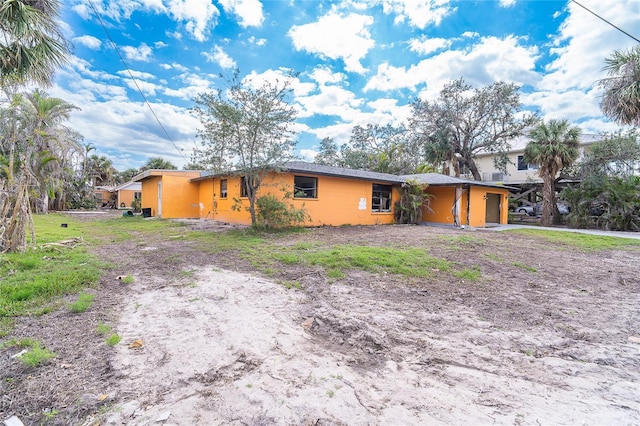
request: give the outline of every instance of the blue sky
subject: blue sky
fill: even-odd
[[[235,67],[255,81],[277,79],[287,68],[300,73],[294,83],[294,104],[298,111],[297,155],[311,161],[323,137],[333,137],[339,144],[347,142],[354,125],[404,123],[410,114],[410,103],[417,97],[433,99],[447,82],[461,77],[477,88],[501,80],[522,85],[521,100],[527,110],[538,111],[544,119],[567,118],[588,134],[619,129],[600,113],[597,80],[604,77],[603,64],[612,51],[631,48],[636,42],[574,3],[566,1],[503,0],[497,1],[411,0],[286,1],[230,0],[63,0],[62,17],[64,35],[74,45],[70,64],[58,72],[55,85],[47,91],[81,108],[73,114],[69,124],[95,146],[97,153],[109,156],[118,170],[142,166],[149,157],[160,156],[181,167],[190,160],[199,123],[189,112],[196,94],[225,86],[218,74],[231,76]],[[635,36],[640,37],[640,0],[582,0],[578,2]],[[166,136],[152,113],[156,115],[171,138]],[[153,111],[149,109],[137,87],[143,92]],[[98,14],[109,34],[111,41],[99,21]],[[128,67],[121,61],[112,40]]]

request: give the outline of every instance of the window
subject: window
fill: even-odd
[[[539,166],[524,162],[524,155],[518,155],[517,158],[517,170],[519,171],[534,170],[538,170]]]
[[[372,195],[372,212],[391,212],[391,202],[392,186],[388,185],[373,184]]]
[[[246,179],[243,175],[243,177],[241,177],[240,185],[241,185],[240,191],[241,197],[248,197],[248,195],[246,185]]]
[[[294,176],[294,198],[317,198],[317,178],[313,177],[299,176]]]
[[[227,198],[227,179],[221,179],[220,182],[220,198],[225,199]]]
[[[134,200],[138,200],[141,199],[141,192],[134,192]]]

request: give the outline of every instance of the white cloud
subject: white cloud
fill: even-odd
[[[89,100],[84,93],[68,91],[55,87],[52,94],[82,107],[82,110],[73,112],[69,121],[69,126],[82,134],[87,142],[99,147],[101,152],[119,151],[121,154],[114,158],[114,167],[120,170],[141,166],[146,158],[159,155],[177,165],[183,165],[185,161],[164,133],[146,104],[142,102],[133,102],[123,98],[113,98],[102,101]],[[198,120],[190,114],[187,109],[164,103],[152,103],[151,106],[169,135],[178,147],[183,150],[187,159],[192,151],[196,130],[200,124]]]
[[[538,107],[546,120],[551,119],[567,119],[571,121],[577,121],[585,117],[601,117],[601,112],[598,104],[596,91],[592,90],[586,92],[581,90],[569,90],[564,92],[552,91],[538,91],[528,94],[523,95],[521,99],[524,104]]]
[[[440,38],[429,38],[423,35],[418,39],[411,39],[409,42],[410,50],[423,55],[427,55],[439,49],[447,47],[451,45],[451,40]]]
[[[102,18],[108,18],[117,21],[128,20],[135,11],[142,11],[165,12],[165,7],[161,0],[107,0],[90,3],[90,0],[81,0],[71,8],[84,19],[87,19],[94,14],[94,7]]]
[[[212,62],[217,63],[221,67],[225,69],[236,68],[236,63],[221,47],[216,45],[213,49],[213,52],[201,52],[208,62]]]
[[[136,79],[135,81],[129,78],[125,78],[124,81],[127,86],[132,90],[136,91],[136,92],[140,91],[146,96],[156,96],[156,91],[162,87],[157,84],[141,80]]]
[[[78,43],[87,47],[91,49],[96,50],[100,49],[102,43],[98,38],[88,35],[83,35],[85,36],[74,37],[72,40],[73,42]]]
[[[117,79],[117,77],[102,71],[96,71],[92,70],[92,64],[86,60],[73,55],[69,57],[69,62],[68,66],[64,67],[62,71],[63,74],[68,75],[71,73],[77,73],[85,77],[88,77],[97,80],[112,80]]]
[[[351,134],[354,124],[350,122],[343,122],[337,124],[325,126],[324,127],[309,129],[308,133],[315,135],[318,139],[331,138],[340,146],[341,145],[349,142]]]
[[[256,45],[261,47],[266,45],[267,43],[267,39],[263,38],[257,38],[253,36],[250,36],[248,40],[250,44]]]
[[[189,73],[184,73],[178,78],[182,83],[181,87],[177,89],[167,87],[163,90],[163,94],[187,101],[192,101],[198,94],[210,91],[211,89],[211,80],[195,74]]]
[[[605,76],[602,71],[604,59],[610,55],[614,49],[624,49],[637,44],[630,38],[575,4],[569,3],[569,15],[560,28],[560,33],[555,42],[556,47],[550,50],[555,59],[548,64],[546,69],[547,73],[538,87],[543,90],[567,90],[575,88],[584,90],[588,90],[595,82]],[[604,18],[624,29],[631,30],[638,27],[638,13],[629,13],[634,10],[638,11],[638,5],[637,0],[621,0],[605,3],[595,0],[585,0],[580,2]]]
[[[227,14],[236,14],[240,18],[239,25],[245,28],[250,26],[259,27],[263,23],[264,19],[261,2],[257,0],[218,0]]]
[[[535,71],[535,62],[538,57],[538,49],[534,46],[527,47],[519,45],[519,39],[510,35],[503,39],[492,37],[484,37],[477,43],[464,50],[449,50],[423,60],[408,68],[402,67],[396,67],[386,62],[379,65],[376,75],[369,80],[365,87],[365,91],[375,90],[386,91],[407,88],[413,90],[426,83],[427,87],[420,95],[429,99],[437,96],[444,85],[453,79],[462,77],[469,83],[475,86],[484,86],[500,80],[515,82],[522,85],[535,83],[539,77]]]
[[[156,76],[150,73],[132,70],[122,70],[117,72],[118,75],[125,77],[129,77],[133,76],[133,78],[147,80],[151,80],[156,79]]]
[[[138,61],[147,62],[151,59],[152,49],[146,43],[142,42],[139,47],[129,46],[123,46],[119,49],[121,49],[125,55],[126,59]]]
[[[367,28],[373,24],[373,18],[369,16],[356,14],[350,14],[346,16],[340,16],[334,12],[330,13],[322,17],[316,22],[298,26],[293,26],[288,33],[292,40],[296,50],[307,52],[332,59],[343,59],[347,71],[362,73],[366,71],[359,62],[375,44]]]
[[[211,27],[215,26],[217,18],[219,15],[219,10],[212,4],[211,0],[168,0],[168,9],[170,16],[179,21],[185,21],[185,28],[197,41],[204,41],[207,37],[205,31]]]
[[[157,49],[164,48],[169,46],[168,44],[161,41],[158,41],[154,42],[154,47]]]
[[[423,29],[431,24],[438,26],[444,17],[456,11],[456,8],[449,5],[449,0],[382,0],[383,10],[384,14],[396,14],[395,23],[400,24],[408,20],[411,26]]]
[[[313,162],[315,158],[318,154],[318,151],[311,149],[301,149],[300,152],[301,157],[306,161]]]
[[[499,2],[500,6],[506,8],[514,6],[516,4],[517,0],[499,0]]]
[[[365,102],[361,99],[357,98],[354,93],[338,86],[320,86],[319,93],[296,97],[296,101],[301,107],[298,117],[311,117],[315,115],[334,116],[339,117],[343,120],[351,122],[354,115],[359,113],[358,108]]]
[[[184,23],[185,28],[197,41],[204,41],[207,37],[206,31],[215,25],[220,12],[213,4],[212,0],[104,0],[98,2],[94,0],[93,5],[103,19],[109,19],[119,22],[130,19],[132,14],[137,11],[144,11],[165,14],[177,22]],[[77,4],[73,5],[71,9],[84,19],[89,19],[95,14],[89,0],[78,0]],[[246,12],[245,8],[255,7],[254,1],[240,1],[239,10],[244,14],[250,16],[256,12]],[[177,39],[181,38],[181,33],[168,31],[165,33]]]
[[[544,118],[566,118],[573,121],[582,120],[578,123],[583,130],[592,132],[603,131],[611,131],[619,127],[603,118],[599,107],[600,95],[596,82],[606,76],[602,69],[605,59],[616,49],[624,49],[635,45],[634,41],[574,3],[570,2],[567,7],[568,15],[560,27],[559,33],[553,41],[553,47],[549,50],[552,58],[545,68],[546,72],[536,86],[537,92],[526,97],[528,103],[539,107],[544,112]],[[621,28],[628,30],[637,28],[638,13],[629,13],[634,10],[638,11],[638,4],[636,0],[621,0],[604,3],[594,0],[582,0],[581,4]]]
[[[319,84],[322,85],[329,83],[339,83],[346,80],[346,76],[342,73],[334,72],[328,67],[321,66],[314,69],[310,76],[314,80]]]
[[[181,33],[178,31],[170,32],[172,31],[165,31],[165,33],[168,37],[173,38],[177,40],[181,40],[182,38],[182,33]]]
[[[160,65],[163,69],[168,70],[174,69],[179,71],[181,72],[185,72],[189,69],[181,64],[180,64],[174,62],[170,64],[164,63]]]

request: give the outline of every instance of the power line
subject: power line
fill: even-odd
[[[189,160],[187,159],[171,137],[151,106],[151,105],[147,98],[140,88],[136,80],[111,36],[93,3],[92,0],[88,0],[89,3],[112,46],[120,59],[141,96],[165,135],[166,136],[183,159],[188,162]]]
[[[584,9],[595,16],[623,33],[637,42],[640,43],[640,39],[639,39],[620,28],[607,20],[601,16],[595,13],[583,5],[579,3],[575,0],[571,0],[571,1]]]

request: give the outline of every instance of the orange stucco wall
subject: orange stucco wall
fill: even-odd
[[[118,193],[118,206],[116,207],[122,207],[123,202],[124,203],[124,207],[127,208],[131,207],[131,205],[134,199],[135,192],[139,192],[140,191],[128,190],[119,190]]]
[[[463,193],[460,200],[459,221],[460,225],[468,225],[472,227],[482,227],[486,226],[486,201],[485,196],[488,194],[500,194],[500,223],[504,224],[508,223],[508,190],[504,189],[475,186],[471,186],[469,190],[463,188]],[[431,212],[427,208],[423,209],[423,221],[450,224],[454,224],[453,208],[455,199],[455,188],[452,186],[432,186],[427,188],[426,192],[433,195],[430,202]],[[469,211],[467,216],[468,206]]]
[[[157,184],[161,181],[162,177],[160,176],[155,176],[142,180],[142,193],[141,208],[151,208],[151,216],[156,217],[158,212],[157,211],[158,204],[157,189]]]
[[[306,226],[320,226],[325,225],[336,226],[348,224],[357,225],[388,224],[393,223],[393,212],[371,212],[372,184],[376,182],[325,176],[316,176],[309,174],[295,174],[297,176],[306,176],[317,177],[317,198],[313,199],[306,198],[289,200],[296,208],[304,207],[311,217],[311,222],[307,222]],[[249,213],[243,208],[236,212],[231,208],[235,203],[234,198],[242,200],[243,207],[248,207],[248,198],[240,198],[240,177],[227,177],[227,198],[220,198],[220,177],[211,180],[201,181],[199,190],[200,202],[200,217],[232,223],[245,224],[251,224]],[[283,195],[282,188],[292,191],[294,180],[294,174],[285,173],[269,175],[263,183],[258,196],[266,195],[270,193],[279,197]],[[396,188],[392,189],[392,205],[400,198]]]
[[[199,196],[198,185],[193,183],[189,182],[192,178],[200,176],[198,172],[185,172],[176,172],[166,173],[156,176],[151,176],[142,180],[142,208],[151,208],[151,213],[153,217],[172,218],[195,218],[199,217]],[[158,184],[161,183],[161,212],[158,211]]]

